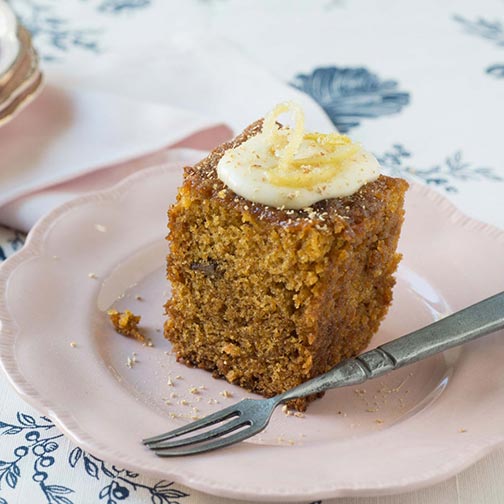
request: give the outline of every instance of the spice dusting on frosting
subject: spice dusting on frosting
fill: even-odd
[[[367,152],[359,145],[352,142],[347,136],[336,133],[305,133],[304,128],[304,113],[298,105],[289,102],[280,104],[265,117],[261,132],[233,149],[229,149],[220,160],[217,167],[217,173],[220,179],[237,194],[251,201],[279,208],[300,209],[324,199],[348,196],[356,192],[365,184],[377,179],[379,175],[379,165],[373,155]],[[294,119],[292,126],[280,126],[276,121],[278,117],[287,112],[291,112]]]

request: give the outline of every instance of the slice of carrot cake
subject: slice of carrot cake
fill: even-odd
[[[275,395],[327,371],[343,359],[354,356],[364,350],[384,317],[392,300],[393,275],[401,258],[396,249],[404,214],[403,202],[407,184],[404,180],[380,175],[376,158],[345,136],[337,134],[305,133],[302,109],[292,104],[281,104],[263,120],[254,123],[235,139],[218,147],[194,167],[185,167],[184,180],[175,204],[169,209],[169,235],[168,276],[173,292],[166,305],[165,333],[181,362],[206,369],[248,390],[267,396]],[[276,121],[279,114],[292,111],[295,121],[292,127],[278,125]],[[299,399],[290,405],[302,410],[306,407],[306,399]]]

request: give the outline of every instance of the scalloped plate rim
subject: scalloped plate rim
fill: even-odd
[[[389,495],[419,489],[442,481],[460,472],[504,444],[504,432],[485,443],[462,450],[458,456],[429,471],[396,481],[394,485],[375,482],[365,488],[361,486],[317,486],[313,488],[305,488],[294,495],[285,490],[265,491],[260,487],[244,489],[223,481],[207,480],[201,475],[179,470],[163,471],[140,460],[134,459],[114,448],[96,442],[93,437],[79,427],[72,414],[59,405],[55,405],[40,395],[17,369],[15,355],[16,322],[10,316],[4,295],[5,289],[0,291],[0,335],[0,365],[9,381],[19,395],[32,406],[50,417],[61,431],[79,446],[112,463],[117,463],[138,471],[161,477],[168,477],[197,490],[228,498],[255,499],[284,502],[286,498],[298,501],[310,499],[316,494],[316,498]],[[116,199],[146,177],[158,176],[162,172],[174,169],[169,165],[164,164],[147,168],[126,178],[115,186],[81,196],[56,208],[40,219],[30,232],[23,248],[0,265],[0,285],[7,284],[10,273],[27,260],[40,254],[45,234],[53,223],[69,211],[93,201]],[[410,182],[410,191],[416,191],[443,209],[447,218],[451,218],[453,224],[469,229],[475,229],[496,239],[500,243],[504,243],[504,232],[494,226],[467,216],[445,197],[427,186]]]

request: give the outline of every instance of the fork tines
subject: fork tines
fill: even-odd
[[[223,410],[214,413],[181,427],[165,433],[145,439],[144,438],[143,443],[153,449],[158,447],[158,445],[164,441],[184,435],[224,421],[232,418],[239,417],[241,413],[235,406],[231,406]],[[183,438],[187,440],[192,438]]]
[[[236,404],[184,426],[160,435],[144,439],[143,443],[158,455],[164,457],[186,455],[204,452],[230,445],[250,437],[262,430],[266,424],[269,416],[256,418],[250,416],[250,410],[258,408],[256,404],[264,401],[250,400],[246,399]],[[206,430],[200,433],[195,432],[220,423],[216,428]],[[194,431],[196,435],[186,436]]]

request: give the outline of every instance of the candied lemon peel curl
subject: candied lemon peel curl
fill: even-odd
[[[266,138],[270,146],[270,151],[278,160],[276,166],[267,171],[268,180],[272,185],[288,187],[293,189],[306,188],[312,188],[316,185],[326,183],[335,177],[342,168],[343,162],[361,151],[361,147],[351,141],[349,137],[336,133],[323,134],[319,133],[304,133],[304,112],[300,106],[292,102],[285,102],[277,105],[264,119],[262,133]],[[294,120],[293,126],[289,128],[280,127],[276,121],[279,116],[288,112],[292,113]],[[315,150],[312,155],[305,157],[296,157],[303,143],[307,144]]]

